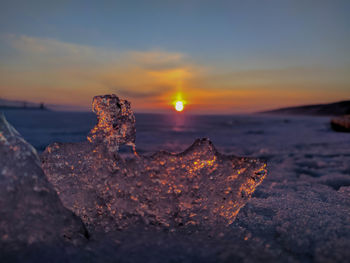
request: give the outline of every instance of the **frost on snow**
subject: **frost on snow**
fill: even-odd
[[[98,118],[98,123],[91,131],[85,142],[75,143],[55,143],[48,146],[42,156],[42,167],[49,180],[53,185],[64,205],[80,216],[90,230],[102,230],[106,232],[120,228],[124,228],[140,221],[148,224],[165,226],[171,228],[184,225],[194,225],[231,224],[235,219],[237,214],[249,199],[257,186],[261,183],[266,174],[266,163],[258,159],[223,155],[216,151],[212,143],[207,139],[198,139],[185,152],[174,154],[162,151],[150,156],[137,155],[131,159],[124,158],[116,152],[122,144],[134,145],[135,139],[135,119],[128,101],[119,99],[116,95],[106,95],[93,98],[93,109]]]

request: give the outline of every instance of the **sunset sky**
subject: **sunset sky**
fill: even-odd
[[[350,1],[325,0],[305,1],[270,0],[244,1],[169,1],[165,0],[155,1],[35,1],[1,0],[0,17],[0,98],[32,101],[58,105],[66,105],[66,109],[89,110],[92,96],[113,93],[131,101],[133,109],[138,112],[167,112],[173,109],[173,103],[179,95],[186,102],[185,111],[195,113],[241,113],[294,105],[331,102],[350,98]]]

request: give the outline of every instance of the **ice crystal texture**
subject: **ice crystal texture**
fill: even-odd
[[[9,247],[13,249],[19,246],[24,245],[24,246],[39,242],[43,242],[47,243],[54,242],[55,244],[65,241],[76,243],[82,242],[87,239],[83,235],[87,233],[81,220],[70,211],[64,207],[52,186],[47,180],[40,166],[40,161],[35,149],[22,138],[19,134],[6,120],[2,114],[0,114],[0,200],[1,207],[0,212],[0,248]]]
[[[94,97],[94,110],[98,116],[98,123],[91,132],[86,142],[76,143],[55,143],[48,146],[42,156],[42,166],[49,180],[53,185],[58,193],[64,205],[80,216],[90,230],[102,230],[107,232],[114,229],[127,227],[141,221],[147,224],[164,226],[172,228],[185,225],[210,225],[217,224],[224,225],[232,223],[239,211],[249,199],[254,191],[256,186],[260,184],[266,175],[266,163],[257,159],[223,155],[216,151],[212,143],[207,139],[198,139],[184,153],[174,154],[162,151],[150,156],[138,155],[131,159],[124,158],[114,151],[122,144],[134,142],[135,138],[134,117],[128,102],[120,99],[114,95]]]
[[[98,144],[99,143],[105,144],[110,152],[115,152],[119,149],[119,145],[125,144],[134,146],[135,142],[135,136],[136,132],[135,127],[135,118],[128,101],[120,99],[114,95],[106,95],[104,96],[94,96],[92,106],[93,110],[97,115],[98,122],[94,128],[90,132],[87,138],[90,142]]]

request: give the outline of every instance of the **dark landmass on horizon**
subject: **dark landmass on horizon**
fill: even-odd
[[[0,105],[0,110],[50,110],[44,106],[33,107],[31,106],[25,107],[27,106],[18,107],[20,106],[6,106]]]
[[[43,103],[36,103],[25,101],[18,101],[3,99],[0,98],[0,110],[19,110],[17,109],[24,110],[22,109],[27,110],[25,109],[32,110],[49,110],[45,104]]]
[[[271,110],[259,112],[257,113],[268,114],[275,114],[298,115],[303,115],[326,116],[334,116],[350,114],[350,100],[345,100],[347,101],[342,101],[333,103],[325,104],[321,104],[307,105],[290,107],[282,108]]]

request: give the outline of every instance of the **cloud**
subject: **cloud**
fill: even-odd
[[[162,85],[164,86],[155,86],[148,88],[148,92],[146,87],[146,91],[142,90],[135,90],[135,88],[131,87],[124,87],[118,86],[120,87],[111,88],[112,91],[125,97],[134,98],[152,99],[152,98],[156,97],[156,98],[160,97],[165,94],[172,90],[172,89],[174,87]]]
[[[127,52],[132,60],[137,61],[142,68],[156,71],[169,70],[179,67],[183,66],[184,62],[186,62],[187,57],[185,54],[176,52],[152,51],[144,52],[136,51]]]
[[[164,105],[171,101],[164,94],[176,93],[181,88],[185,81],[191,78],[196,71],[197,65],[191,64],[187,59],[186,55],[178,52],[170,52],[162,50],[140,51],[111,50],[63,42],[53,39],[39,38],[12,35],[5,38],[12,53],[7,61],[0,62],[1,87],[10,98],[21,94],[29,99],[37,100],[38,95],[42,99],[50,100],[55,103],[71,103],[89,106],[92,95],[115,92],[125,96],[129,99],[141,102],[138,107],[142,108],[145,104],[141,100],[145,98],[149,99],[164,100]]]

